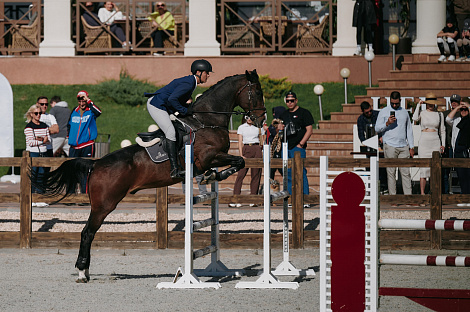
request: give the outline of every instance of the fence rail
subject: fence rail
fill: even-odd
[[[14,247],[29,248],[51,247],[70,248],[78,248],[81,233],[45,233],[32,231],[32,202],[52,202],[60,197],[48,197],[38,194],[31,194],[31,185],[28,175],[28,167],[33,166],[57,167],[67,158],[32,158],[25,151],[22,157],[0,158],[0,166],[20,167],[20,193],[0,193],[0,203],[20,203],[20,232],[0,232],[0,248],[10,248]],[[168,188],[157,188],[155,194],[129,194],[121,201],[125,203],[146,203],[155,204],[156,210],[155,232],[97,232],[94,247],[121,248],[184,248],[184,232],[168,231],[168,205],[184,203],[184,195],[168,194]],[[442,219],[442,204],[470,203],[470,194],[441,194],[441,169],[445,167],[459,167],[470,168],[470,159],[441,159],[437,152],[432,159],[380,159],[380,167],[431,167],[431,195],[380,195],[380,203],[430,204],[430,219]],[[381,248],[386,249],[470,249],[470,232],[453,233],[437,230],[391,230],[380,232]],[[289,165],[293,170],[292,182],[293,193],[290,199],[292,206],[292,227],[291,244],[292,248],[314,247],[319,245],[319,231],[304,229],[304,203],[319,204],[319,195],[302,195],[302,175],[303,167],[319,167],[319,158],[302,159],[298,152],[293,159],[289,160]],[[262,234],[220,234],[221,248],[261,248],[263,241]],[[329,158],[329,168],[344,170],[351,170],[358,167],[368,167],[369,159]],[[263,195],[220,195],[219,204],[227,204],[233,202],[263,204]],[[194,238],[196,249],[205,246],[210,240],[210,233],[197,233]],[[62,201],[66,203],[89,203],[88,195],[73,195]],[[246,159],[246,167],[263,167],[262,159]],[[271,234],[273,247],[282,247],[282,233],[280,234]],[[274,159],[271,163],[272,168],[282,168],[282,160]]]

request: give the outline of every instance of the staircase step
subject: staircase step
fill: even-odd
[[[332,112],[330,113],[331,119],[331,121],[349,121],[356,122],[358,117],[361,113],[353,112],[349,113],[343,112]]]
[[[455,77],[437,80],[432,78],[418,78],[414,78],[402,79],[378,79],[379,87],[388,88],[440,88],[465,88],[469,87],[469,79],[457,78]]]
[[[444,72],[426,71],[417,70],[407,71],[390,71],[390,79],[424,79],[422,78],[429,79],[434,79],[439,81],[445,79],[451,79],[456,78],[465,79],[469,79],[470,75],[470,71],[465,69],[449,71]]]
[[[330,141],[345,139],[352,141],[353,137],[353,133],[352,129],[335,129],[335,132],[330,129],[314,129],[310,138],[311,141],[321,140]]]
[[[402,71],[422,70],[423,71],[444,72],[448,72],[456,70],[470,70],[470,62],[450,62],[438,63],[436,58],[435,62],[402,62]]]
[[[353,104],[342,104],[342,109],[344,113],[352,113],[361,114],[362,112],[360,107],[360,103],[355,103]]]
[[[356,122],[354,121],[334,121],[328,120],[330,121],[319,121],[318,124],[320,129],[350,129],[352,130],[354,124],[356,124]]]
[[[431,87],[425,86],[420,88],[406,87],[400,87],[399,89],[390,87],[390,88],[381,87],[371,88],[367,88],[367,97],[376,96],[389,96],[392,91],[399,91],[402,97],[405,96],[423,97],[427,93],[432,92],[438,97],[449,96],[454,93],[460,94],[462,96],[466,96],[470,94],[470,83],[468,87],[451,87],[453,88]]]

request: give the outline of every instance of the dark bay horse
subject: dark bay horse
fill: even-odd
[[[65,162],[57,169],[49,173],[42,179],[42,183],[36,186],[47,195],[55,195],[64,194],[62,199],[73,193],[82,178],[87,177],[88,194],[91,206],[91,211],[87,222],[81,233],[80,247],[76,266],[80,272],[77,282],[87,282],[89,278],[90,254],[91,245],[95,235],[106,217],[126,195],[142,189],[163,187],[181,182],[183,179],[171,179],[170,174],[170,166],[169,161],[156,164],[152,161],[143,147],[136,145],[132,145],[109,154],[100,159],[94,160],[83,158],[72,159]],[[230,144],[228,128],[230,119],[235,107],[240,106],[244,111],[244,115],[250,116],[256,126],[261,127],[265,118],[266,111],[258,75],[255,70],[250,72],[225,78],[214,85],[200,96],[194,104],[194,115],[180,118],[194,129],[195,134],[194,147],[195,164],[198,171],[205,172],[212,168],[226,166],[230,167],[217,173],[210,171],[204,176],[220,181],[243,168],[245,164],[242,157],[227,154]]]

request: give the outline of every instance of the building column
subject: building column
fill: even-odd
[[[185,44],[184,55],[187,56],[220,56],[220,43],[217,42],[216,37],[216,0],[199,0],[197,1],[189,1],[189,41]]]
[[[337,0],[337,39],[333,46],[332,56],[349,56],[353,55],[356,50],[356,28],[352,26],[352,20],[355,1],[347,0]]]
[[[71,0],[44,0],[44,39],[39,46],[39,56],[75,56],[75,43],[72,42],[71,37]]]
[[[416,4],[417,6],[417,37],[412,46],[412,54],[430,54],[439,53],[436,34],[446,25],[446,0],[417,0]]]

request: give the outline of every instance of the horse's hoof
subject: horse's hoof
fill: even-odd
[[[86,278],[78,278],[76,281],[76,283],[87,283],[88,281],[88,279]]]
[[[206,172],[203,176],[203,180],[201,180],[200,184],[203,185],[205,185],[211,183],[216,180],[216,172],[214,171],[210,171],[212,172]]]

